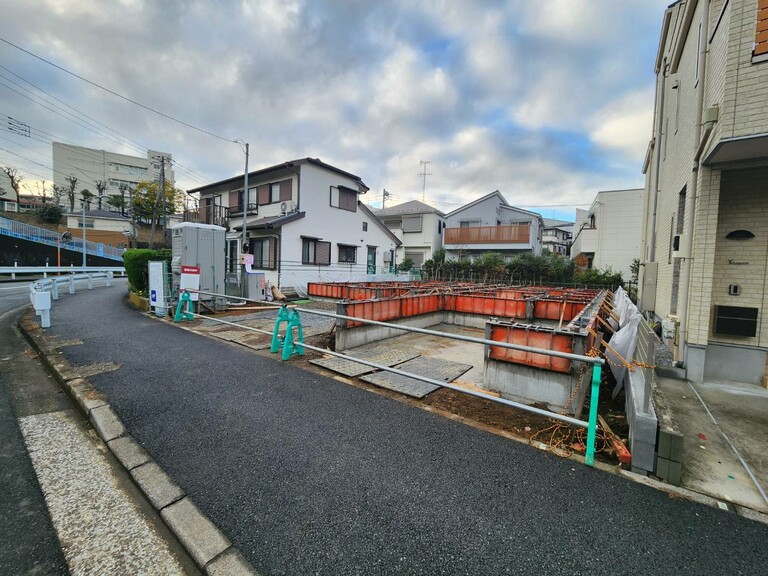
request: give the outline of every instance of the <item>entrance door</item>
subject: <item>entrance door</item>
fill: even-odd
[[[376,247],[369,246],[367,253],[367,274],[376,274],[376,265],[375,261],[376,257]]]

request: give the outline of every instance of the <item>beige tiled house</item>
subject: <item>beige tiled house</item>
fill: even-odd
[[[656,64],[656,100],[653,133],[644,165],[646,180],[641,276],[640,308],[664,322],[665,337],[690,380],[725,379],[759,384],[765,382],[768,345],[768,0],[690,0],[675,2],[665,11]]]

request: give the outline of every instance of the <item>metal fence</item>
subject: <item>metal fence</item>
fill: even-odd
[[[62,248],[78,252],[83,252],[83,240],[79,238],[70,238],[63,243],[58,232],[9,219],[0,216],[0,234]],[[85,240],[85,249],[87,254],[122,261],[123,249]]]
[[[51,299],[58,300],[59,294],[59,287],[64,284],[68,285],[70,294],[75,294],[76,282],[88,280],[88,289],[93,289],[93,280],[105,278],[107,287],[111,286],[113,275],[112,271],[101,272],[78,274],[74,274],[35,281],[31,283],[29,288],[30,294],[30,301],[34,308],[36,315],[41,316],[41,327],[46,328],[50,327],[50,319]]]

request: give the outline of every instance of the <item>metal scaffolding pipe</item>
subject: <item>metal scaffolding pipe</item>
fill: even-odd
[[[586,362],[592,364],[604,364],[604,360],[598,357],[588,356],[515,344],[456,334],[452,334],[426,329],[377,321],[303,308],[294,308],[299,312],[319,315],[339,319],[348,320],[410,332],[414,332],[434,336],[444,337],[452,339],[504,348],[531,353],[554,356],[571,360]]]
[[[567,416],[562,415],[542,409],[489,395],[478,392],[443,381],[407,372],[388,366],[379,364],[322,348],[297,341],[293,344],[297,347],[302,347],[333,356],[345,359],[399,375],[418,380],[441,387],[447,388],[470,395],[538,414],[550,418],[562,421],[572,425],[588,428],[590,423]]]

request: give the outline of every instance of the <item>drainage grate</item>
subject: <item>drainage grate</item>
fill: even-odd
[[[417,358],[420,354],[407,351],[394,349],[394,350],[377,351],[373,350],[354,352],[356,353],[350,355],[364,360],[383,365],[392,366]],[[375,368],[349,360],[336,357],[329,357],[310,361],[313,364],[320,366],[349,377],[354,377],[374,371]]]
[[[471,369],[472,365],[454,362],[431,357],[421,356],[396,366],[400,370],[448,382],[455,380]],[[361,377],[363,381],[417,398],[421,398],[438,389],[438,386],[400,375],[381,371]]]

